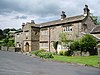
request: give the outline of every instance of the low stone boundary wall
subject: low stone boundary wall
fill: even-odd
[[[21,48],[9,47],[5,46],[1,46],[1,49],[0,50],[4,51],[15,52],[20,52],[21,50]]]
[[[89,56],[89,52],[82,52],[82,55],[81,54],[80,55],[81,51],[74,51],[73,56],[85,56]]]
[[[8,47],[2,46],[1,45],[1,50],[4,51],[8,51]]]
[[[99,69],[100,67],[100,47],[98,50],[98,57]]]

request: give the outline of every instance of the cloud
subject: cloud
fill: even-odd
[[[94,13],[95,10],[100,8],[96,8],[100,6],[99,2],[100,2],[99,0],[91,0],[93,1],[89,0],[84,1],[86,0],[76,0],[78,1],[74,0],[68,0],[70,1],[64,0],[48,0],[50,1],[46,0],[0,0],[0,13],[2,14],[6,13],[10,13],[14,11],[20,13],[24,13],[30,15],[28,14],[42,17],[52,16],[56,16],[59,15],[62,10],[67,12],[66,13],[66,14],[71,15],[82,13],[83,9],[82,11],[84,5],[87,4],[88,4],[91,9],[92,9],[93,13]]]
[[[38,22],[38,23],[47,21],[51,20],[50,21],[55,19],[59,19],[61,14],[61,11],[65,11],[66,15],[69,16],[78,15],[83,14],[83,9],[85,4],[87,4],[89,6],[91,13],[93,13],[95,15],[100,15],[100,7],[99,9],[100,5],[100,0],[76,0],[78,1],[74,0],[0,0],[0,15],[1,15],[0,17],[1,18],[2,18],[2,20],[1,19],[0,19],[0,24],[0,28],[14,26],[12,27],[18,27],[21,25],[17,26],[19,23],[20,25],[22,21],[23,22],[30,21],[32,19],[36,21],[34,22]],[[2,26],[2,24],[4,24],[7,26]],[[3,22],[2,22],[3,19],[5,21]],[[12,26],[11,25],[10,21],[11,23],[12,21]],[[8,20],[9,18],[9,22]]]
[[[21,15],[23,16],[16,16],[13,18],[11,19],[27,19],[27,16]]]

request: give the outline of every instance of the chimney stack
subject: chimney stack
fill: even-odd
[[[62,11],[61,17],[61,21],[62,20],[66,18],[66,15],[64,11]]]
[[[31,20],[31,23],[35,24],[34,20]]]
[[[85,5],[84,12],[84,16],[88,16],[90,14],[90,10],[88,9],[88,5]]]
[[[22,31],[25,25],[25,23],[22,23]]]

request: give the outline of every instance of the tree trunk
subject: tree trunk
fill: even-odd
[[[81,57],[82,55],[82,50],[80,53]]]
[[[55,49],[57,55],[58,52],[57,49]]]

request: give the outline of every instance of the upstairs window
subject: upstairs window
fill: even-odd
[[[48,30],[42,30],[41,33],[41,35],[48,35]]]
[[[71,31],[72,31],[72,26],[68,26],[64,28],[64,31],[68,31],[66,32]]]

